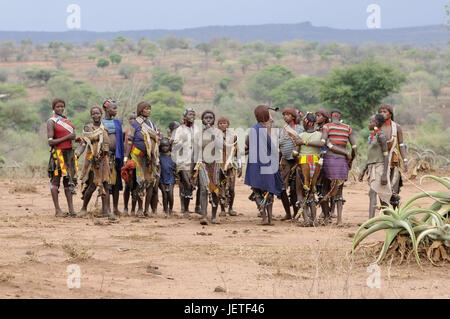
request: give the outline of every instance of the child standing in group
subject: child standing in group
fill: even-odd
[[[169,138],[163,137],[160,142],[160,155],[161,175],[159,184],[159,188],[161,189],[163,200],[163,208],[166,216],[170,216],[174,215],[173,212],[174,195],[173,195],[175,180],[175,164],[171,158],[170,147],[170,143]]]
[[[128,204],[130,196],[132,192],[133,187],[132,183],[134,179],[130,178],[125,181],[125,186],[123,195],[124,203],[124,207],[123,216],[128,216]],[[131,122],[136,119],[137,116],[135,112],[132,112],[129,116],[128,120],[129,120],[130,127],[127,128],[124,133],[124,143],[126,143],[128,139],[128,135],[130,131],[131,126]],[[135,214],[135,209],[137,200],[136,198],[132,198],[132,204],[131,215],[134,216]],[[135,166],[134,167],[129,164],[129,166],[124,168],[127,169],[133,173]]]

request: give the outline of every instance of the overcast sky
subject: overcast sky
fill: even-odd
[[[295,23],[309,21],[316,26],[326,26],[343,29],[365,29],[367,17],[371,14],[366,12],[368,4],[378,4],[381,9],[381,28],[391,28],[443,24],[445,18],[444,5],[450,2],[446,0],[0,0],[0,31],[68,31],[66,20],[69,15],[66,11],[69,4],[78,4],[81,9],[81,30],[98,31],[114,31],[156,29],[178,29],[214,25],[251,25],[269,23]]]

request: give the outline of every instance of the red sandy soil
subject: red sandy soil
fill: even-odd
[[[222,217],[220,225],[200,226],[198,214],[192,214],[191,218],[178,217],[164,218],[160,205],[157,217],[147,218],[121,217],[117,223],[109,223],[105,218],[55,218],[47,179],[0,179],[0,298],[450,298],[450,267],[448,263],[442,267],[433,266],[427,261],[422,262],[423,270],[413,261],[399,265],[394,261],[381,263],[381,288],[369,288],[366,281],[370,275],[366,268],[375,260],[376,255],[366,255],[360,249],[352,260],[350,253],[353,236],[359,224],[367,219],[368,187],[366,183],[347,182],[343,195],[347,201],[344,207],[343,228],[332,225],[313,228],[302,228],[291,222],[279,221],[284,214],[280,200],[276,200],[274,209],[276,220],[274,226],[260,226],[255,204],[247,199],[251,189],[238,180],[235,207],[239,214],[235,217]],[[81,271],[81,288],[69,289],[67,285],[69,264],[77,264]],[[404,199],[420,191],[407,181],[401,193]],[[435,182],[426,181],[420,186],[426,190],[444,189]],[[365,241],[369,243],[384,239],[381,232]],[[78,193],[74,202],[77,211],[82,207]],[[59,194],[63,209],[67,209],[65,199]],[[225,288],[226,292],[213,292],[217,286]],[[157,272],[148,271],[148,266],[158,267]],[[175,210],[179,210],[179,199],[175,198]],[[93,200],[89,209],[95,209]]]

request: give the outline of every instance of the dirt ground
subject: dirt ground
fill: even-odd
[[[160,205],[157,217],[141,219],[123,216],[117,223],[109,223],[105,218],[55,218],[47,179],[0,179],[0,298],[450,298],[450,265],[436,267],[427,262],[423,262],[423,270],[413,261],[399,265],[394,260],[380,265],[380,288],[368,288],[367,281],[374,275],[366,268],[376,259],[359,250],[352,260],[349,254],[353,236],[359,224],[368,218],[368,183],[347,182],[343,195],[347,201],[344,207],[343,228],[332,225],[313,228],[302,228],[291,222],[279,221],[284,214],[280,200],[276,200],[274,209],[276,220],[274,226],[260,226],[255,203],[248,200],[251,189],[238,180],[235,208],[239,215],[235,217],[222,217],[220,225],[200,226],[197,213],[188,218],[180,217],[164,218]],[[80,288],[68,289],[68,283],[76,283],[66,267],[72,264],[78,265],[80,272]],[[404,199],[420,191],[407,182],[400,193]],[[426,181],[421,187],[426,190],[443,188],[433,181]],[[367,243],[381,240],[385,234],[381,233],[366,239]],[[75,200],[76,211],[82,207],[78,193]],[[62,209],[68,209],[64,197],[60,194]],[[175,210],[179,211],[179,199],[175,197]],[[223,287],[225,292],[214,292],[217,286]],[[94,209],[94,200],[89,209]]]

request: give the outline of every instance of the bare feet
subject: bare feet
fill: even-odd
[[[211,223],[214,224],[220,224],[220,220],[217,218],[215,218],[211,220]]]
[[[226,212],[225,211],[221,211],[219,214],[220,217],[222,217],[226,216]]]
[[[67,217],[68,215],[69,214],[65,213],[60,209],[56,209],[55,212],[55,217]]]
[[[77,217],[81,218],[82,217],[86,216],[88,213],[86,209],[83,209],[78,213]]]
[[[202,218],[200,221],[200,224],[203,225],[207,225],[208,223],[206,218]]]
[[[228,214],[231,216],[237,216],[237,212],[233,210],[229,210]]]

